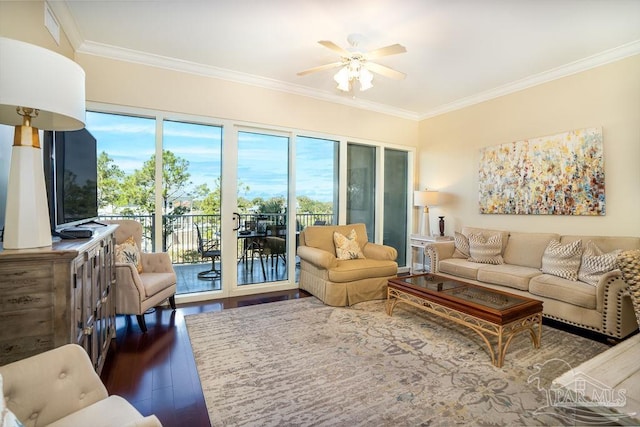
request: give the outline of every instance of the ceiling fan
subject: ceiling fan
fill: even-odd
[[[406,74],[380,64],[370,61],[381,57],[398,54],[406,52],[406,48],[399,44],[394,44],[367,52],[358,49],[359,43],[363,36],[352,34],[347,39],[350,45],[350,48],[345,49],[330,41],[322,40],[318,43],[339,54],[341,58],[340,61],[335,62],[311,68],[297,73],[297,75],[302,76],[315,72],[321,71],[334,68],[343,67],[335,74],[334,79],[338,84],[338,89],[345,91],[350,91],[352,80],[358,80],[362,91],[372,87],[373,72],[389,78],[401,80],[405,78]]]

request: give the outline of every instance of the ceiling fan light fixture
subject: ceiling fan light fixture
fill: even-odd
[[[364,91],[369,89],[374,86],[372,85],[373,75],[369,70],[365,68],[361,68],[359,74],[358,79],[360,83],[360,91]]]
[[[347,92],[350,90],[350,83],[351,73],[348,65],[339,70],[334,76],[334,79],[338,85],[337,88],[342,91]]]

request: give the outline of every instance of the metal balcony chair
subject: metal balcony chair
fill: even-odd
[[[197,273],[197,277],[201,279],[212,280],[220,277],[220,270],[216,268],[216,258],[219,262],[221,256],[221,252],[219,248],[219,240],[217,237],[213,239],[207,240],[204,239],[200,230],[199,226],[195,224],[198,242],[198,251],[203,259],[206,258],[211,258],[211,269]]]

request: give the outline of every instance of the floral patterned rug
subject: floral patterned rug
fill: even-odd
[[[212,426],[450,426],[574,425],[574,414],[563,413],[548,404],[546,391],[554,378],[605,350],[606,345],[543,325],[541,349],[534,349],[528,334],[520,334],[512,341],[502,368],[494,367],[484,343],[475,332],[404,304],[398,304],[391,318],[384,311],[384,301],[371,301],[344,308],[325,306],[317,298],[306,298],[187,316],[186,322]]]

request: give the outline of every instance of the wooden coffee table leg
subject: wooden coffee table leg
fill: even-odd
[[[500,328],[498,339],[498,356],[497,360],[493,359],[493,354],[491,359],[496,367],[502,367],[507,350],[514,336],[523,331],[529,331],[533,346],[536,349],[540,348],[542,324],[542,317],[541,313],[537,313],[508,326],[508,334],[504,336],[505,328]],[[502,343],[503,337],[507,338],[503,345]]]
[[[386,313],[390,316],[392,316],[393,311],[398,301],[397,297],[396,297],[390,289],[388,289],[387,292]]]

